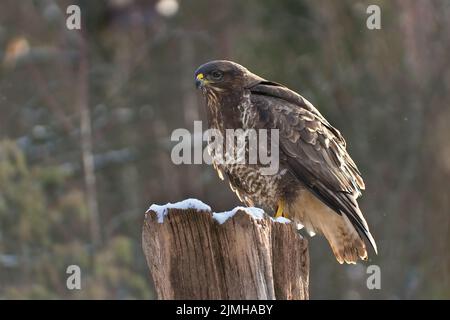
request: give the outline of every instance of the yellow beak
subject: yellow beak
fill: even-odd
[[[200,88],[207,84],[208,82],[204,77],[203,73],[199,73],[196,77],[196,87],[199,88]]]

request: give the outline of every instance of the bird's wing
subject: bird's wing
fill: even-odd
[[[358,232],[369,240],[376,251],[376,245],[370,233],[366,222],[359,208],[356,200],[365,186],[360,173],[355,164],[346,150],[346,143],[340,132],[329,123],[312,104],[298,94],[279,84],[268,82],[262,82],[250,88],[252,103],[257,106],[260,118],[265,127],[279,129],[280,151],[286,155],[288,164],[291,170],[302,183],[325,204],[339,214],[345,214],[352,223]]]

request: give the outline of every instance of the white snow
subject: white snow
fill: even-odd
[[[217,213],[213,213],[213,219],[214,219],[220,224],[222,224],[230,218],[234,216],[239,210],[243,211],[250,215],[253,218],[257,220],[263,219],[265,214],[263,210],[259,208],[255,207],[245,207],[239,206],[229,211]],[[283,217],[273,218],[271,217],[272,221],[279,223],[286,224],[291,222],[292,221],[288,219]]]
[[[272,218],[273,221],[279,223],[286,224],[291,222],[291,220],[287,218],[283,217],[279,217],[277,218]]]
[[[178,209],[182,210],[189,209],[195,209],[199,211],[211,211],[210,206],[197,199],[191,198],[175,203],[168,203],[165,205],[160,205],[152,204],[146,212],[152,211],[156,212],[158,219],[158,223],[163,223],[164,218],[167,214],[169,209]]]
[[[236,208],[231,211],[224,212],[218,213],[213,213],[213,219],[214,219],[220,224],[222,224],[227,220],[233,216],[237,212]]]
[[[265,218],[264,217],[264,210],[261,209],[256,207],[244,207],[244,211],[251,215],[253,218],[257,220]]]
[[[245,212],[257,220],[262,219],[264,216],[264,212],[262,209],[254,207],[245,207],[239,206],[229,211],[217,213],[213,213],[213,219],[214,219],[220,224],[222,224],[230,218],[232,217],[240,210]]]
[[[198,211],[206,211],[210,212],[211,210],[210,206],[197,199],[191,198],[175,203],[169,203],[162,205],[152,204],[146,212],[154,211],[157,215],[158,223],[163,223],[164,218],[168,213],[168,209],[178,209],[183,210],[190,209],[194,209]],[[221,224],[225,223],[228,219],[232,217],[239,211],[244,211],[256,220],[263,219],[265,214],[263,210],[259,208],[255,207],[245,207],[239,206],[229,211],[222,212],[216,213],[212,213],[213,219],[217,221],[220,225]],[[292,221],[283,217],[274,218],[270,217],[273,221],[279,223],[286,224]]]

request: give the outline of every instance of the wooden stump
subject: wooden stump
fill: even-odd
[[[294,228],[292,223],[279,223],[268,217],[256,219],[243,210],[238,210],[236,214],[221,224],[214,219],[211,212],[192,209],[168,209],[164,221],[158,220],[156,212],[150,211],[146,214],[142,234],[143,248],[155,287],[158,299],[308,299],[309,261],[307,246],[307,240],[302,238]]]

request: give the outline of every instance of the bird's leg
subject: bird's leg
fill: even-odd
[[[280,199],[278,202],[278,206],[277,211],[275,215],[275,218],[282,217],[284,217],[284,207],[285,203],[283,199]]]

